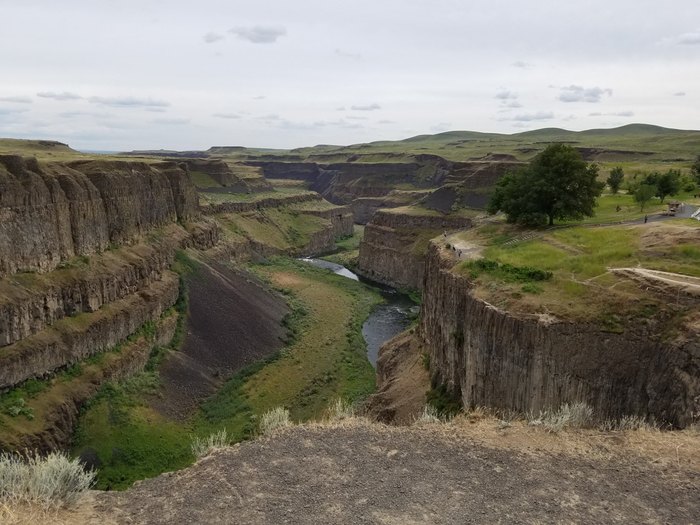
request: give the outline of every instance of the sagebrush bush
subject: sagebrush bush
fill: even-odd
[[[584,428],[592,424],[593,412],[592,408],[585,403],[578,402],[570,404],[565,403],[557,410],[551,410],[540,412],[539,416],[528,418],[529,425],[542,426],[549,431],[555,433],[565,428]]]
[[[421,424],[441,423],[443,421],[437,408],[431,404],[426,404],[423,409],[421,415],[416,419],[416,423]]]
[[[200,458],[205,457],[215,450],[221,449],[227,447],[230,443],[226,429],[221,430],[211,434],[205,438],[195,437],[192,442],[191,447],[192,452],[195,457]]]
[[[46,456],[35,454],[24,455],[3,453],[0,457],[0,500],[8,505],[25,504],[36,505],[45,509],[55,508],[72,505],[94,484],[96,475],[95,471],[86,471],[78,459],[70,459],[64,453],[54,452]]]
[[[267,435],[279,428],[291,425],[290,414],[288,410],[283,407],[277,407],[262,415],[259,425],[259,430],[262,435]]]
[[[355,414],[353,405],[340,398],[338,398],[329,406],[328,411],[328,417],[331,421],[335,421],[352,418]]]

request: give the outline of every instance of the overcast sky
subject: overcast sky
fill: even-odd
[[[79,149],[116,150],[156,148],[200,149],[215,145],[294,147],[324,143],[345,144],[459,129],[508,133],[544,127],[561,127],[577,130],[639,122],[686,129],[700,129],[700,0],[593,0],[574,2],[558,0],[352,0],[266,0],[249,1],[213,0],[0,0],[0,137],[57,139]]]

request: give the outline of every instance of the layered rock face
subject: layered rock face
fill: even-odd
[[[188,159],[183,161],[187,168],[191,172],[200,172],[209,176],[215,181],[232,192],[243,193],[251,190],[245,182],[235,175],[227,163],[220,160],[198,159]]]
[[[143,369],[154,346],[169,344],[179,317],[173,309],[181,290],[178,276],[170,271],[179,249],[190,247],[207,250],[219,241],[218,223],[200,217],[198,197],[184,167],[170,161],[151,165],[135,162],[88,161],[43,164],[16,156],[0,157],[0,368],[0,394],[20,387],[19,395],[29,379],[44,379],[39,397],[20,398],[30,404],[33,416],[27,420],[3,411],[0,450],[34,447],[44,451],[67,446],[80,408],[107,380],[119,379]],[[64,370],[74,370],[70,381],[61,379]]]
[[[452,205],[476,207],[484,207],[494,183],[508,170],[520,164],[512,162],[496,162],[488,159],[470,162],[454,162],[435,155],[412,155],[404,158],[404,162],[350,162],[323,164],[311,162],[251,161],[246,164],[260,167],[267,178],[278,179],[297,179],[309,182],[311,189],[320,193],[323,197],[336,204],[348,204],[357,199],[379,199],[392,193],[397,187],[408,185],[420,189],[438,188],[446,186],[451,190],[447,199],[442,197],[428,203],[430,208],[448,211]],[[359,206],[357,215],[362,224],[370,218]],[[375,205],[369,214],[379,207]],[[374,204],[367,201],[368,206]]]
[[[425,269],[425,261],[429,239],[437,236],[448,230],[468,228],[472,226],[472,219],[451,215],[415,215],[393,211],[378,210],[375,214],[371,222],[366,225],[364,238],[360,246],[357,272],[373,280],[396,287],[418,289],[422,288]]]
[[[40,166],[36,160],[13,156],[0,156],[0,276],[21,271],[49,271],[77,255],[88,255],[105,250],[108,246],[127,244],[152,229],[179,220],[191,219],[198,214],[196,193],[186,174],[174,164],[167,163],[156,168],[143,163],[92,161],[79,161],[66,164],[51,164]]]
[[[179,283],[169,271],[178,249],[186,247],[210,248],[218,241],[218,226],[211,221],[199,219],[198,197],[184,169],[172,162],[151,165],[130,162],[88,161],[41,165],[34,160],[13,156],[0,156],[0,284],[0,390],[9,388],[33,377],[40,377],[116,345],[149,321],[154,321],[176,301]]]
[[[557,408],[563,403],[584,402],[591,406],[598,418],[619,418],[626,415],[636,415],[681,427],[691,424],[700,409],[700,344],[696,327],[686,326],[679,335],[670,340],[661,338],[658,326],[641,326],[621,334],[604,332],[595,326],[570,322],[547,323],[536,317],[517,316],[497,308],[475,297],[469,279],[450,270],[456,261],[452,253],[433,242],[430,247],[426,268],[420,324],[418,333],[422,346],[430,350],[430,365],[433,382],[442,385],[461,398],[465,407],[487,406],[522,412],[537,412],[544,409]]]

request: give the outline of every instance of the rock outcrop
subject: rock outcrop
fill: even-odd
[[[389,211],[381,209],[375,213],[371,222],[366,225],[364,238],[360,245],[357,272],[375,281],[401,288],[422,289],[428,243],[430,239],[439,235],[448,230],[467,228],[472,227],[472,219],[457,214],[445,215],[434,213],[425,213],[409,208],[404,211],[400,208]]]
[[[700,411],[700,336],[697,321],[689,320],[677,329],[677,335],[662,334],[660,317],[650,324],[627,329],[622,333],[609,333],[592,324],[543,320],[536,316],[516,315],[499,309],[476,297],[473,284],[468,277],[451,271],[456,262],[453,252],[432,242],[427,261],[418,336],[423,347],[430,350],[430,369],[434,385],[444,385],[468,407],[488,406],[525,413],[557,408],[564,403],[584,402],[592,407],[597,417],[604,419],[635,415],[680,427],[689,426]]]
[[[16,156],[0,156],[0,277],[20,271],[49,271],[76,256],[97,253],[110,246],[128,244],[152,229],[178,221],[190,220],[198,214],[197,195],[185,172],[172,163],[161,164],[157,167],[137,162],[97,161],[76,161],[65,164],[39,164],[35,159]]]

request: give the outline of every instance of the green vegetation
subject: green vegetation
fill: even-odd
[[[624,179],[624,172],[621,166],[616,166],[611,170],[609,175],[606,181],[611,190],[612,194],[617,194]]]
[[[209,175],[203,172],[197,171],[190,171],[189,174],[190,178],[194,184],[198,188],[222,188],[221,184],[216,181]]]
[[[324,259],[331,262],[342,265],[350,269],[357,266],[357,262],[359,257],[359,246],[364,236],[364,225],[353,225],[353,235],[345,237],[336,241],[336,252],[322,257]]]
[[[641,293],[639,287],[627,279],[610,272],[608,268],[642,267],[700,277],[700,251],[697,247],[697,224],[685,226],[685,221],[668,221],[654,224],[650,229],[640,226],[614,227],[573,227],[550,231],[520,242],[515,242],[522,232],[508,225],[491,225],[466,232],[461,236],[465,241],[483,246],[482,260],[465,261],[458,264],[456,270],[470,276],[476,282],[478,294],[492,304],[517,312],[530,313],[552,312],[556,317],[590,321],[619,330],[635,318],[648,317],[644,312],[655,311],[658,307],[653,296]]]
[[[438,419],[449,419],[462,411],[462,403],[459,395],[448,390],[446,385],[442,384],[430,389],[426,395],[426,400],[429,406],[431,406],[436,410]]]
[[[641,212],[642,210],[643,212],[645,207],[655,195],[658,189],[653,185],[647,184],[641,184],[634,192],[634,198],[637,203],[639,203]]]
[[[499,211],[504,211],[508,222],[532,225],[553,224],[555,219],[580,219],[586,216],[593,216],[597,197],[601,194],[602,184],[597,181],[598,168],[583,161],[579,152],[570,146],[562,144],[553,144],[537,155],[529,165],[506,175],[499,180],[488,206],[488,211],[493,214]]]
[[[520,282],[527,283],[531,281],[542,281],[551,279],[553,273],[528,266],[522,267],[486,259],[475,259],[477,260],[466,261],[464,266],[470,269],[473,277],[475,278],[482,272],[495,276],[508,282]]]
[[[189,465],[196,457],[192,443],[207,444],[210,436],[225,432],[227,441],[236,442],[255,436],[260,418],[272,408],[284,405],[296,420],[304,420],[321,415],[331,401],[339,397],[357,402],[374,389],[374,371],[366,358],[361,326],[373,305],[379,300],[377,295],[359,283],[287,258],[273,258],[268,263],[255,266],[253,270],[285,293],[292,310],[284,322],[291,332],[288,346],[282,353],[248,366],[231,378],[185,422],[175,422],[167,419],[154,410],[149,401],[160,392],[157,367],[149,363],[147,371],[128,380],[104,386],[82,415],[73,452],[88,458],[99,458],[98,488],[123,489],[140,479]],[[176,267],[181,271],[196,271],[196,262],[179,253]]]

